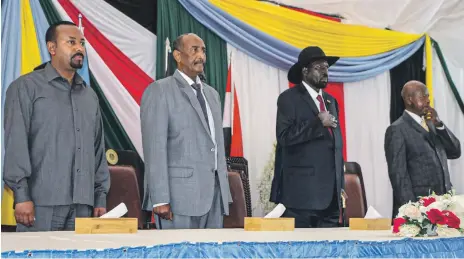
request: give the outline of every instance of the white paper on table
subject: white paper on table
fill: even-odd
[[[105,214],[99,217],[102,218],[119,218],[126,214],[128,211],[126,206],[124,203],[120,203],[120,204],[110,211]]]
[[[284,205],[279,203],[272,211],[267,214],[264,218],[278,218],[282,216],[286,209]]]
[[[371,206],[369,206],[368,210],[364,218],[366,219],[370,219],[383,218],[378,211],[377,211]]]

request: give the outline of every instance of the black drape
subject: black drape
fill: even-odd
[[[425,85],[425,71],[423,66],[424,56],[424,47],[422,46],[417,52],[407,59],[395,67],[390,70],[391,91],[390,122],[392,123],[398,119],[402,114],[405,108],[401,95],[401,90],[405,83],[411,80],[415,80],[423,82]]]
[[[109,4],[135,21],[156,35],[157,7],[157,0],[104,0]]]

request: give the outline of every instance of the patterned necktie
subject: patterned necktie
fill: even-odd
[[[199,102],[205,118],[207,126],[209,131],[209,122],[207,114],[206,103],[206,102],[201,91],[201,85],[199,84],[195,84],[195,83],[191,85],[193,89],[195,89],[197,94],[196,95]]]
[[[429,128],[427,124],[426,123],[425,119],[422,118],[421,125],[427,132],[429,132]]]
[[[317,99],[319,102],[320,111],[322,112],[326,111],[324,103],[321,95],[319,95],[318,94]],[[332,136],[333,136],[333,132],[331,127],[326,128],[328,129],[331,135]]]

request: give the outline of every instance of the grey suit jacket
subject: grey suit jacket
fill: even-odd
[[[174,75],[157,81],[148,86],[143,95],[141,105],[141,126],[145,168],[143,208],[151,211],[156,203],[169,203],[174,214],[189,216],[200,216],[205,214],[210,210],[213,201],[215,181],[215,147],[199,103],[192,89],[177,70]],[[214,121],[217,149],[217,170],[220,186],[224,213],[228,216],[231,197],[227,175],[222,124],[221,107],[218,93],[210,86],[203,83],[203,90],[207,101],[210,107]]]
[[[390,180],[393,188],[394,203],[393,210],[393,217],[397,215],[399,207],[409,201],[416,201],[418,196],[423,196],[428,195],[433,191],[439,194],[445,193],[451,189],[450,175],[448,169],[447,159],[457,159],[461,156],[460,142],[448,128],[440,130],[436,129],[433,124],[428,124],[429,128],[429,133],[425,130],[405,111],[401,117],[391,125],[387,129],[385,136],[385,152]]]

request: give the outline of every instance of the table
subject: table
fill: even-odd
[[[454,238],[439,238],[435,237],[412,239],[403,238],[394,236],[390,231],[354,231],[347,228],[333,228],[329,229],[296,229],[292,232],[251,232],[240,229],[175,230],[144,230],[134,234],[102,234],[86,235],[67,232],[2,233],[2,257],[28,256],[37,257],[83,257],[87,258],[96,257],[103,258],[107,257],[132,256],[141,258],[158,257],[170,258],[177,257],[252,257],[256,258],[273,257],[379,257],[420,257],[427,256],[464,257],[464,237]]]

